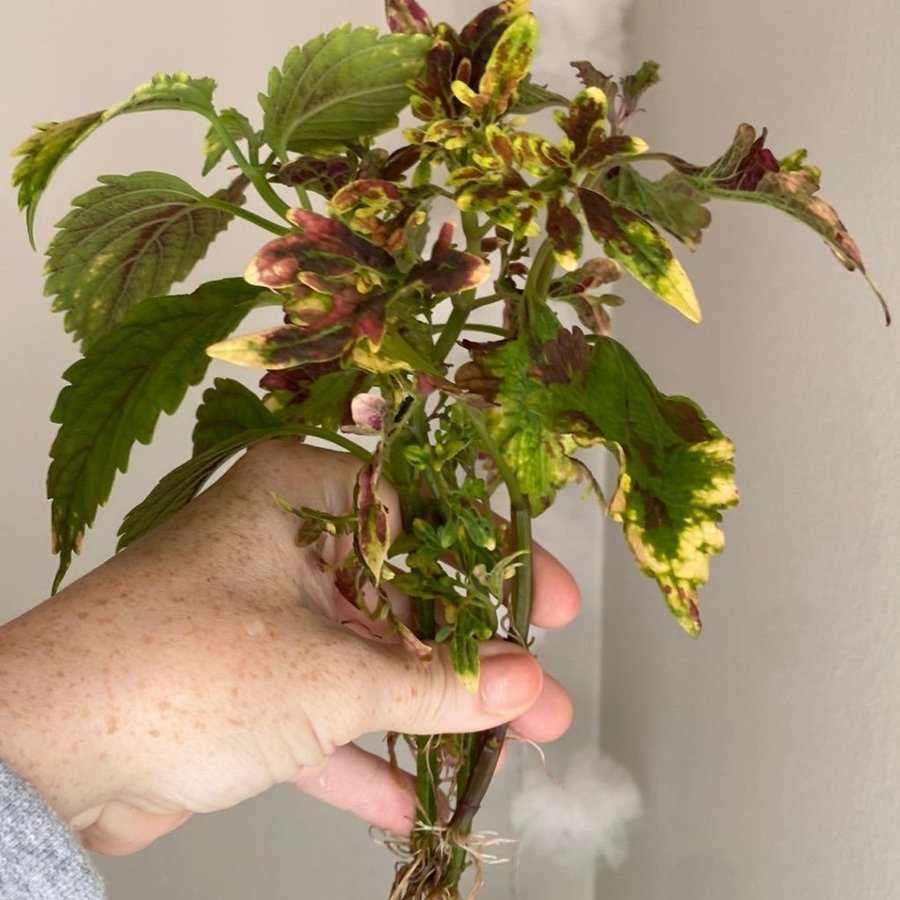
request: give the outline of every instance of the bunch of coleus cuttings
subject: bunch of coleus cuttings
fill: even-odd
[[[174,413],[190,388],[204,380],[211,357],[263,370],[260,395],[232,378],[217,378],[198,404],[191,457],[165,477],[121,525],[123,546],[175,513],[234,453],[272,437],[314,438],[353,453],[361,461],[353,509],[339,514],[296,508],[300,544],[351,535],[353,550],[333,567],[336,592],[426,657],[433,642],[446,642],[460,679],[476,687],[480,643],[500,634],[527,646],[532,583],[531,524],[569,483],[581,482],[618,524],[640,569],[653,578],[679,622],[692,636],[700,632],[698,590],[707,580],[710,557],[722,548],[721,513],[736,502],[732,444],[691,399],[665,395],[611,331],[611,309],[624,302],[616,286],[626,275],[693,322],[700,320],[700,305],[670,239],[694,250],[710,222],[709,201],[719,199],[773,206],[816,231],[845,267],[865,272],[860,253],[834,209],[818,196],[819,174],[799,151],[779,159],[766,147],[766,134],[742,123],[722,156],[705,166],[651,148],[629,130],[646,91],[659,80],[656,63],[620,79],[578,60],[569,93],[532,82],[529,72],[540,30],[526,0],[508,0],[484,10],[459,29],[432,21],[415,0],[387,0],[388,33],[344,24],[289,51],[261,96],[262,121],[214,101],[215,81],[179,73],[156,75],[123,103],[67,121],[42,124],[19,148],[14,178],[31,236],[38,203],[59,164],[105,122],[135,112],[181,110],[206,121],[201,175],[220,179],[212,192],[160,171],[109,174],[74,201],[48,248],[46,292],[84,353],[68,371],[52,417],[58,425],[48,480],[60,581],[136,443],[151,442],[160,413]],[[419,820],[393,888],[396,898],[455,897],[462,871],[478,858],[468,834],[502,746],[502,732],[415,740]],[[248,254],[225,277],[174,295],[223,229],[248,227]],[[617,475],[608,497],[577,451],[596,444],[609,450]],[[235,336],[251,310],[279,306],[269,328]],[[396,590],[411,598],[407,615],[396,612]],[[664,163],[666,175],[645,175],[645,162]],[[389,509],[382,486],[391,483],[399,510]],[[549,129],[533,114],[553,110]]]

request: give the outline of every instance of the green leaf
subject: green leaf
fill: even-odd
[[[234,108],[226,108],[219,113],[219,118],[221,125],[234,142],[246,140],[251,148],[257,148],[259,141],[258,136],[247,117]],[[214,124],[208,131],[204,139],[203,146],[205,160],[202,172],[204,176],[214,169],[227,151],[227,146],[218,128]]]
[[[121,114],[156,109],[184,109],[206,114],[212,111],[212,97],[216,82],[209,78],[194,79],[182,72],[169,75],[160,73],[154,76],[150,83],[138,87],[129,99],[110,108],[61,122],[43,123],[35,126],[36,131],[13,151],[13,155],[23,157],[14,170],[13,185],[19,187],[18,198],[19,208],[25,210],[29,238],[34,246],[33,227],[37,205],[53,174],[62,161],[102,124]]]
[[[128,545],[163,522],[189,502],[213,473],[234,454],[258,443],[277,438],[288,437],[302,437],[315,433],[319,437],[328,436],[319,431],[287,422],[277,421],[271,425],[263,427],[253,427],[232,436],[194,456],[166,475],[143,501],[128,513],[119,531],[119,550]],[[345,449],[355,452],[363,461],[367,461],[368,454],[350,442],[341,442]]]
[[[216,378],[212,387],[204,392],[202,402],[196,413],[196,423],[192,435],[194,456],[198,455],[248,430],[273,427],[281,420],[267,408],[257,394],[239,382],[226,378]]]
[[[63,376],[69,383],[60,393],[51,420],[61,425],[51,449],[52,460],[48,476],[48,495],[51,499],[54,549],[60,556],[57,586],[80,545],[85,530],[93,523],[97,509],[107,501],[117,471],[126,472],[133,443],[150,443],[160,412],[174,413],[189,386],[201,381],[210,362],[204,351],[208,344],[231,332],[254,305],[259,291],[236,278],[205,284],[191,295],[158,298],[132,309],[117,328],[100,339]]]
[[[530,114],[552,106],[567,106],[569,102],[568,98],[551,90],[545,85],[536,84],[528,74],[519,85],[516,97],[510,109],[510,113],[522,115]]]
[[[101,185],[73,200],[74,209],[63,218],[48,251],[46,295],[55,295],[53,310],[66,312],[65,328],[81,339],[85,348],[119,322],[128,309],[141,301],[166,294],[173,283],[184,279],[204,256],[211,242],[228,224],[233,216],[210,206],[206,198],[177,177],[163,173],[141,172],[126,176],[101,176]]]
[[[346,24],[289,51],[280,70],[276,68],[270,73],[268,94],[259,97],[264,110],[264,136],[267,143],[284,158],[288,151],[314,153],[361,142],[396,125],[398,113],[408,104],[410,93],[409,83],[421,69],[430,40],[424,35],[402,33],[381,36],[374,28],[353,28]]]
[[[165,521],[190,501],[217,469],[236,453],[256,443],[292,432],[286,425],[279,428],[256,429],[243,432],[193,457],[166,475],[144,500],[127,514],[119,530],[118,550],[122,549]]]
[[[699,304],[687,274],[667,243],[647,221],[624,207],[612,204],[608,199],[594,191],[579,188],[578,194],[589,227],[594,237],[601,242],[607,255],[616,260],[642,284],[694,323],[702,320]]]
[[[705,195],[692,186],[688,180],[675,171],[657,181],[648,180],[631,165],[623,165],[618,168],[616,176],[604,182],[603,191],[605,196],[615,203],[627,208],[668,231],[691,249],[696,249],[702,238],[702,231],[709,225],[711,218],[709,211],[702,205],[707,199]]]

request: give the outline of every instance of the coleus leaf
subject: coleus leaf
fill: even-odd
[[[102,124],[119,115],[131,112],[155,109],[184,109],[206,114],[213,112],[212,98],[216,83],[210,78],[192,78],[185,73],[164,74],[160,72],[148,83],[137,88],[129,99],[110,108],[61,122],[43,123],[35,126],[35,132],[13,151],[13,156],[22,156],[13,173],[13,185],[19,187],[18,198],[19,208],[25,210],[28,233],[33,245],[33,223],[38,203],[53,174],[62,161]]]
[[[473,82],[477,82],[485,71],[496,44],[509,26],[522,17],[531,15],[530,10],[531,0],[501,0],[503,1],[482,10],[462,28],[459,34],[458,39],[461,48],[471,65],[471,75]]]
[[[60,427],[51,449],[52,460],[48,475],[48,495],[52,502],[53,550],[61,555],[55,586],[59,583],[78,549],[84,532],[93,523],[97,509],[107,501],[117,471],[126,472],[133,443],[150,443],[160,412],[174,413],[189,386],[202,380],[209,362],[204,351],[208,344],[231,332],[256,302],[259,291],[237,278],[205,284],[190,295],[158,298],[131,309],[119,326],[98,340],[63,376],[69,384],[62,389],[51,417]]]
[[[799,151],[780,161],[765,146],[766,130],[758,136],[750,125],[742,124],[738,128],[731,145],[719,159],[707,167],[694,166],[676,157],[666,156],[669,162],[696,190],[709,197],[759,203],[778,209],[805,224],[820,235],[840,262],[850,270],[859,269],[880,302],[886,321],[890,324],[890,312],[882,295],[869,277],[858,247],[834,208],[818,196],[819,184],[819,170],[805,164],[805,151]]]
[[[518,16],[503,30],[493,47],[478,84],[477,92],[464,82],[456,80],[451,85],[454,94],[462,103],[472,109],[476,117],[491,121],[504,115],[507,111],[519,84],[527,74],[537,45],[538,29],[535,17],[529,13]]]
[[[145,499],[127,514],[119,530],[118,549],[122,549],[164,522],[191,500],[218,468],[236,453],[256,444],[271,439],[300,434],[298,427],[283,423],[263,428],[253,428],[236,434],[232,437],[197,454],[164,476]]]
[[[73,200],[74,209],[63,218],[48,251],[46,295],[55,295],[53,309],[65,312],[65,327],[81,340],[84,348],[115,326],[132,306],[148,298],[165,295],[172,284],[185,278],[205,255],[211,242],[229,223],[233,215],[211,206],[205,197],[176,176],[153,172],[140,172],[125,176],[101,176],[101,185]]]
[[[490,265],[481,257],[456,249],[452,245],[452,238],[454,227],[452,222],[445,222],[436,238],[429,261],[423,260],[411,269],[406,281],[407,285],[423,285],[432,296],[443,296],[476,288],[482,284],[491,274]]]
[[[702,238],[702,232],[711,222],[711,215],[703,205],[708,198],[678,172],[670,173],[663,178],[655,181],[646,178],[630,165],[618,166],[615,176],[606,180],[603,186],[603,194],[613,202],[627,208],[668,231],[691,249],[696,249]]]
[[[582,324],[593,333],[609,334],[611,323],[605,307],[621,305],[623,301],[619,296],[607,293],[597,294],[591,292],[621,278],[622,270],[618,263],[606,257],[596,257],[585,261],[582,266],[551,281],[548,293],[548,300],[567,303],[574,308]]]
[[[425,35],[402,33],[381,36],[375,28],[352,28],[348,23],[291,50],[287,55],[281,69],[274,68],[269,76],[268,94],[259,96],[265,112],[263,129],[266,142],[285,159],[287,152],[316,153],[359,143],[396,125],[398,113],[408,104],[410,93],[409,83],[422,68],[425,52],[432,42]]]
[[[431,34],[433,30],[433,26],[425,10],[414,0],[385,0],[385,7],[388,27],[392,33]]]
[[[571,209],[563,203],[559,195],[554,195],[548,203],[546,226],[547,235],[558,263],[563,269],[570,272],[576,269],[583,248],[583,231],[580,221]]]
[[[624,206],[614,204],[597,192],[582,188],[577,191],[587,223],[594,237],[601,242],[607,255],[615,259],[642,284],[693,322],[699,322],[701,318],[699,304],[688,276],[667,243],[650,223]]]
[[[353,368],[342,369],[340,360],[334,359],[322,362],[314,362],[286,369],[269,371],[261,380],[260,386],[272,392],[267,399],[267,405],[284,410],[291,421],[304,422],[337,432],[349,419],[351,401],[354,395],[365,389],[367,375]]]
[[[465,343],[473,360],[459,368],[456,381],[459,388],[485,397],[491,404],[482,413],[494,444],[501,450],[505,463],[515,475],[520,490],[527,497],[532,516],[538,515],[549,507],[558,491],[570,482],[580,480],[587,474],[583,466],[572,456],[578,446],[571,435],[555,430],[547,414],[546,385],[530,373],[536,362],[533,343],[523,338],[484,344]],[[539,329],[548,339],[559,327],[552,313],[545,311],[546,320]]]
[[[384,281],[384,271],[392,266],[393,258],[387,251],[357,235],[340,220],[305,210],[293,209],[286,215],[296,230],[265,245],[247,267],[245,277],[249,282],[302,299],[311,293],[328,293],[348,286],[360,292],[367,292]]]
[[[269,410],[256,393],[237,381],[227,378],[216,378],[211,387],[204,392],[201,404],[196,411],[196,421],[192,436],[194,455],[199,455],[249,430],[269,428],[279,424],[279,418]]]
[[[569,405],[573,411],[569,424],[577,431],[584,428],[582,439],[595,435],[621,460],[617,491],[608,506],[610,516],[623,524],[625,538],[641,570],[658,582],[668,605],[684,629],[694,637],[701,627],[697,589],[709,579],[709,557],[723,549],[724,537],[717,526],[723,509],[736,504],[739,497],[733,479],[734,446],[690,399],[662,394],[625,348],[609,337],[599,338],[588,353],[582,377],[573,377],[554,399],[556,408]],[[579,352],[572,347],[586,346],[577,331],[560,346],[568,365]]]
[[[626,540],[642,570],[657,581],[672,612],[690,635],[700,630],[697,589],[708,580],[708,557],[720,551],[724,541],[717,526],[723,509],[738,502],[733,477],[733,446],[690,400],[663,395],[625,349],[609,337],[600,337],[590,346],[579,330],[558,329],[553,338],[531,342],[521,339],[475,350],[470,377],[462,381],[494,404],[484,414],[490,433],[537,513],[548,506],[557,490],[569,481],[585,477],[585,470],[570,457],[576,447],[602,442],[619,461],[618,486],[607,504],[607,514],[623,524]]]
[[[373,455],[371,461],[361,468],[356,481],[354,505],[358,512],[358,523],[354,539],[355,549],[371,574],[374,584],[379,584],[388,557],[391,540],[388,517],[388,509],[377,493],[381,468],[379,447]]]
[[[528,74],[520,83],[518,87],[515,100],[510,108],[511,113],[524,115],[533,113],[552,106],[567,106],[569,102],[568,98],[551,90],[547,86],[535,83]]]
[[[220,112],[218,117],[221,126],[233,141],[247,140],[249,146],[254,150],[258,148],[259,136],[252,126],[249,120],[244,114],[233,108],[226,108]],[[204,139],[203,148],[205,160],[202,172],[204,176],[214,169],[224,156],[227,150],[227,145],[219,129],[215,126],[211,126]]]

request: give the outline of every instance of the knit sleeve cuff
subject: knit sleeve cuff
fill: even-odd
[[[103,900],[105,894],[101,883],[88,858],[72,834],[34,790],[0,760],[0,896],[5,900]]]

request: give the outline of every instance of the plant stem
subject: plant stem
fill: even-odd
[[[277,235],[282,236],[288,233],[289,229],[229,202],[212,197],[206,197],[203,205],[228,213],[252,223],[261,228]]]
[[[270,156],[261,166],[254,166],[244,155],[214,110],[202,110],[198,109],[211,124],[242,172],[248,177],[261,197],[280,217],[284,218],[290,207],[274,190],[266,177],[266,172],[275,155]]]

